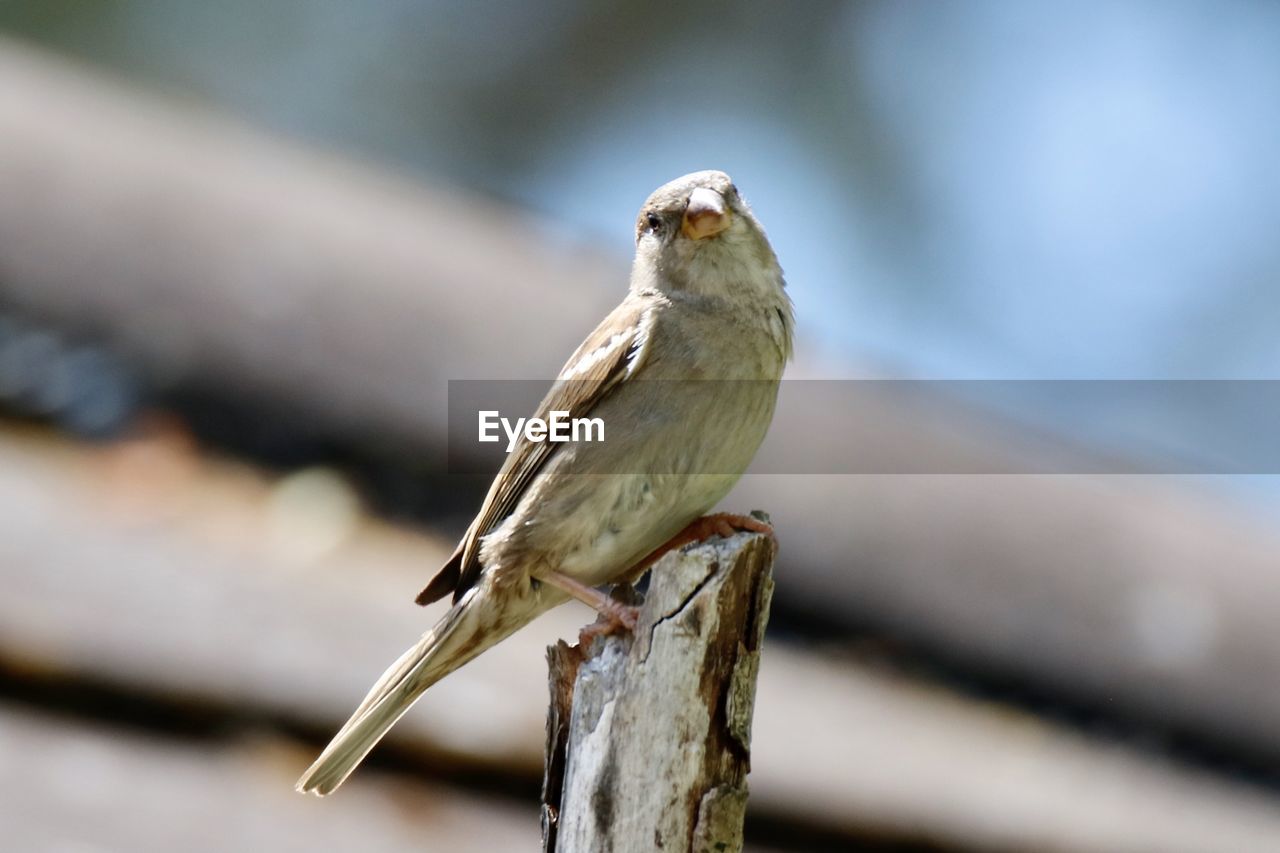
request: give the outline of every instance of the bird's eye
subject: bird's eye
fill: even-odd
[[[650,231],[656,233],[661,229],[662,223],[661,218],[654,213],[652,212],[647,214],[647,223]]]

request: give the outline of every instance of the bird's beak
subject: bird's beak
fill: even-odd
[[[682,222],[682,233],[687,237],[694,240],[701,240],[718,234],[729,228],[731,213],[721,194],[711,189],[700,187],[691,193]]]

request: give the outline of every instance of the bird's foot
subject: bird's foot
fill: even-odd
[[[738,532],[750,532],[764,534],[772,539],[776,539],[773,527],[768,523],[752,516],[727,513],[716,513],[699,518],[692,522],[671,541],[679,540],[682,536],[688,537],[674,547],[678,547],[695,542],[701,542],[718,535],[726,539]]]
[[[640,608],[610,599],[614,606],[605,611],[601,611],[595,622],[580,629],[578,638],[580,647],[585,650],[595,638],[611,636],[620,633],[633,632],[638,624]]]
[[[727,513],[717,513],[697,518],[665,543],[657,548],[626,572],[624,577],[636,579],[669,552],[690,544],[703,542],[715,536],[726,538],[743,531],[763,534],[776,541],[774,530],[770,524],[752,516]]]

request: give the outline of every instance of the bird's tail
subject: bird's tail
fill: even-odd
[[[547,608],[526,600],[513,614],[510,600],[503,602],[481,585],[472,589],[414,646],[408,650],[385,672],[347,722],[296,784],[296,791],[324,796],[338,788],[385,734],[429,687],[507,636]]]

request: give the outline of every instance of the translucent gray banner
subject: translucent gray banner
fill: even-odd
[[[772,427],[749,472],[756,474],[1103,474],[1126,473],[1210,475],[1280,474],[1280,380],[1055,380],[1051,381],[883,380],[787,380],[780,385]],[[514,434],[548,442],[563,437],[591,473],[736,473],[712,470],[656,470],[651,460],[638,459],[636,417],[684,417],[671,403],[696,394],[719,400],[760,390],[745,383],[650,380],[659,393],[642,395],[656,411],[616,413],[608,406],[587,413],[603,423],[579,423],[576,436],[570,410],[542,426],[528,421],[553,383],[549,380],[456,380],[449,383],[449,470],[453,473],[491,473],[503,463]],[[701,417],[697,435],[712,438],[734,428],[730,406]],[[567,400],[582,399],[590,388],[568,389]],[[612,443],[616,452],[599,453],[599,446]]]

